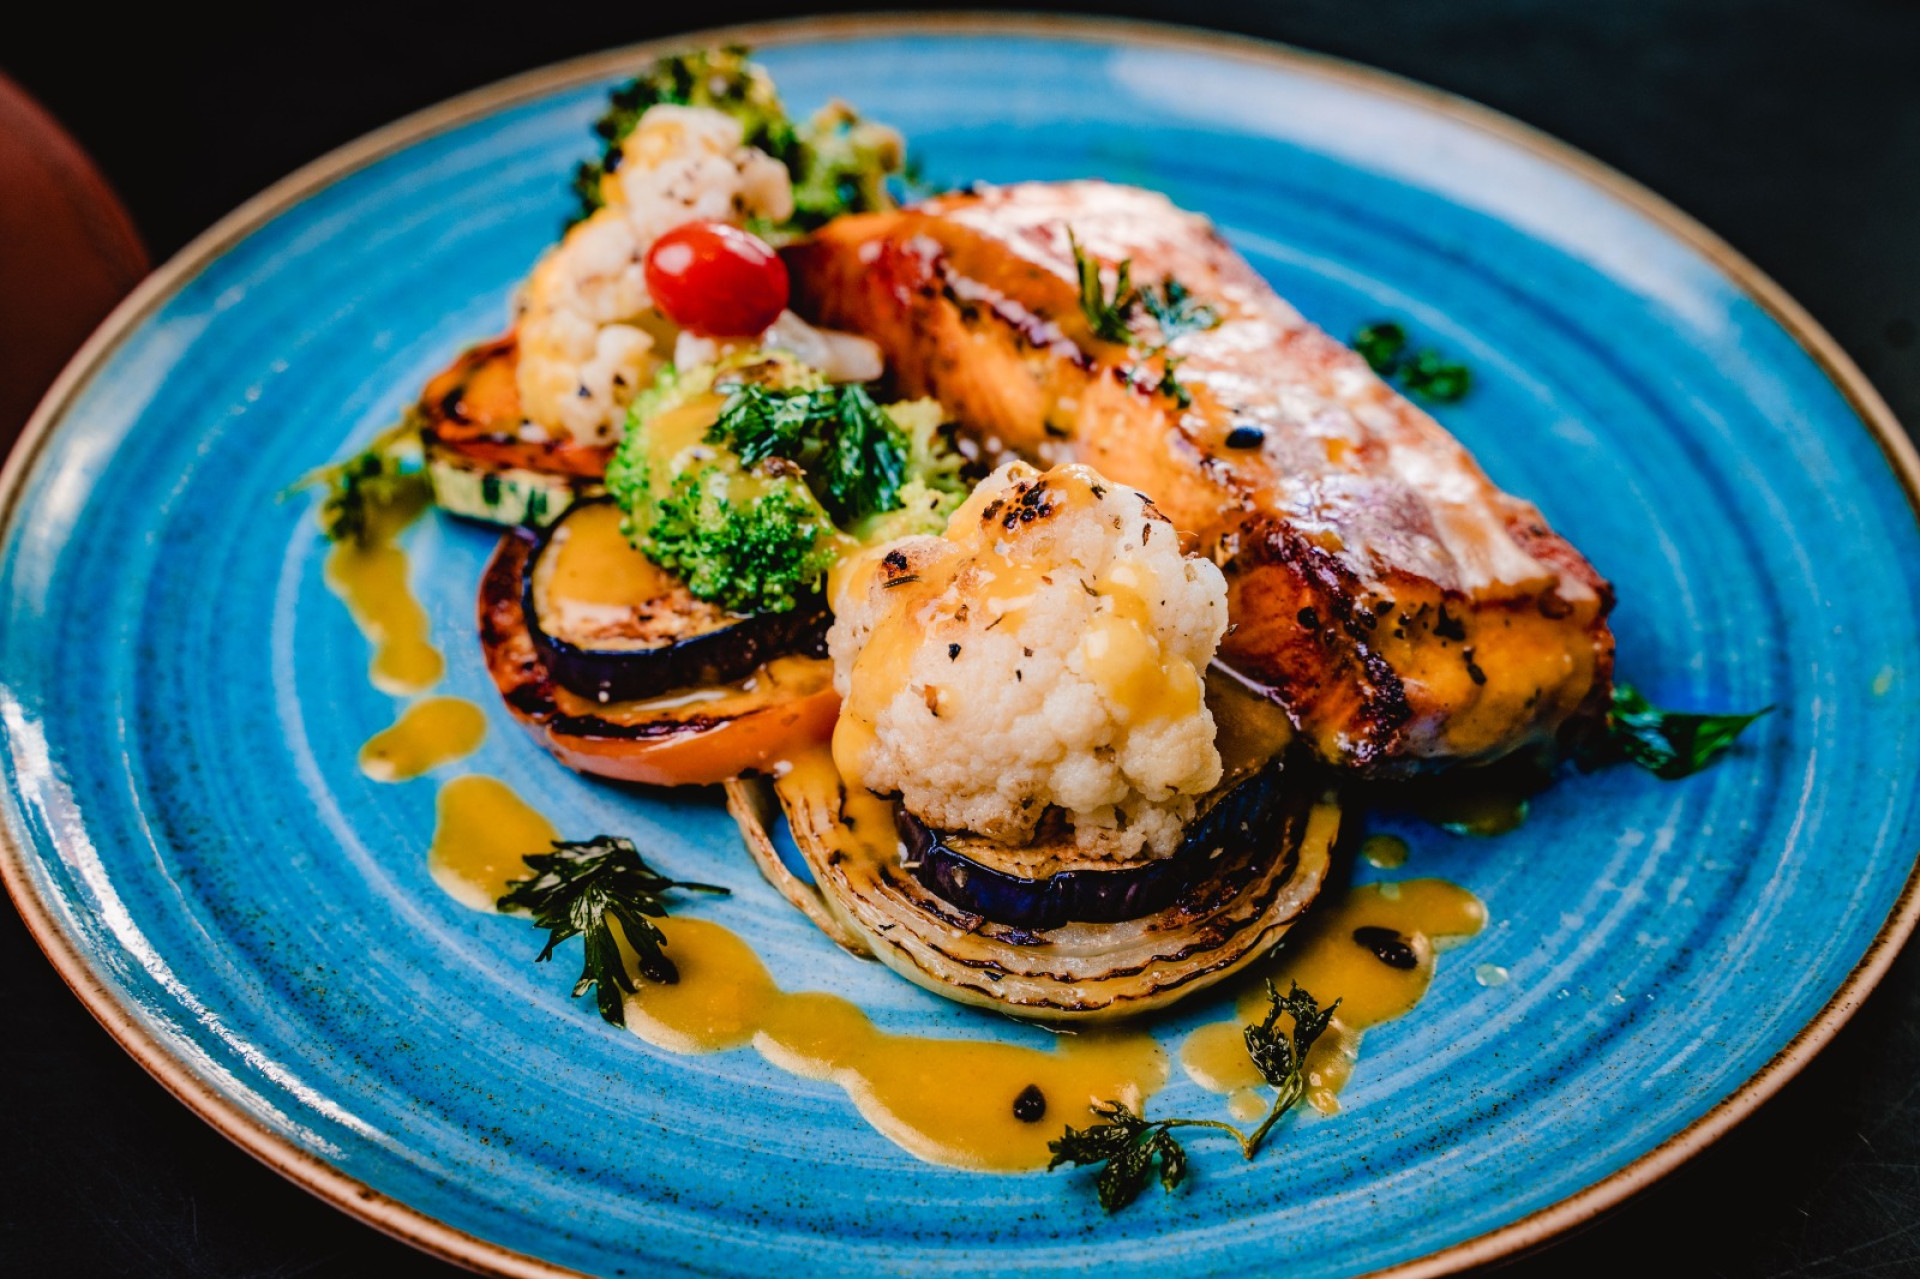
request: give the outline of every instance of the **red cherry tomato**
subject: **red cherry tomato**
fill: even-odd
[[[654,242],[645,259],[645,279],[656,307],[676,324],[697,334],[712,337],[746,337],[764,332],[786,307],[790,289],[787,268],[769,244],[741,229],[722,222],[700,221],[673,228]]]

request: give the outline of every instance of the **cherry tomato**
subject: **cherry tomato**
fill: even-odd
[[[745,337],[759,334],[774,322],[787,304],[790,289],[787,268],[770,246],[744,230],[722,222],[704,221],[685,224],[665,233],[651,246],[645,261],[646,284],[658,309],[683,328],[708,337]]]

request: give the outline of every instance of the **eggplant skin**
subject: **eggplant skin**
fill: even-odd
[[[957,907],[998,923],[1041,933],[1073,923],[1113,923],[1145,917],[1175,906],[1194,885],[1216,870],[1223,856],[1248,852],[1256,841],[1269,838],[1285,813],[1281,770],[1273,766],[1212,797],[1189,825],[1179,847],[1170,855],[1123,868],[1069,869],[1034,879],[998,870],[970,854],[986,841],[931,829],[898,804],[895,821],[905,850],[905,865],[924,888]]]
[[[611,505],[612,498],[594,497],[579,501],[538,535],[530,550],[522,586],[522,615],[532,640],[552,679],[580,696],[606,701],[641,700],[684,689],[727,683],[744,678],[771,658],[793,654],[824,656],[828,616],[820,596],[790,611],[731,618],[724,626],[649,649],[599,650],[578,646],[545,631],[535,599],[534,569],[568,519],[585,507]],[[699,606],[718,614],[711,606]]]
[[[538,531],[514,528],[502,538],[483,573],[477,600],[479,638],[486,666],[507,708],[541,745],[574,770],[611,779],[653,785],[715,784],[768,767],[796,740],[827,740],[838,714],[839,699],[824,676],[818,689],[801,689],[791,698],[751,706],[734,713],[713,713],[710,703],[697,703],[632,724],[594,714],[568,714],[559,702],[562,694],[532,640],[523,609],[524,581]]]

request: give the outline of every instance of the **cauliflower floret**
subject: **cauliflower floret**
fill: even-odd
[[[1050,807],[1072,826],[1072,842],[1093,858],[1163,857],[1174,852],[1197,803],[1223,776],[1214,723],[1203,696],[1203,674],[1226,629],[1225,579],[1210,560],[1182,555],[1176,531],[1143,495],[1076,464],[1041,473],[1017,461],[999,468],[953,515],[944,536],[908,537],[868,552],[847,567],[832,588],[836,619],[827,638],[844,707],[834,737],[834,758],[846,778],[880,793],[898,792],[909,811],[936,828],[972,831],[1009,846],[1028,842]]]
[[[662,233],[692,220],[725,220],[739,225],[751,216],[778,222],[792,216],[793,196],[787,168],[769,155],[743,143],[743,126],[733,116],[711,109],[658,104],[647,111],[622,144],[620,166],[602,185],[607,204],[571,230],[537,265],[520,300],[518,382],[524,411],[535,424],[586,443],[612,443],[617,437],[627,403],[649,380],[658,362],[652,335],[638,323],[652,306],[643,271],[646,252]]]

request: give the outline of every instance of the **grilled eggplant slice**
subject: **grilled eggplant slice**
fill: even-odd
[[[517,383],[518,342],[510,334],[467,350],[428,384],[414,412],[437,505],[457,515],[492,523],[545,525],[566,510],[579,495],[598,493],[612,448],[580,445],[569,439],[553,439],[529,427],[522,410]]]
[[[1340,813],[1333,795],[1291,786],[1277,790],[1265,830],[1223,854],[1161,910],[1121,922],[1072,922],[1041,930],[994,922],[936,895],[903,865],[893,802],[845,785],[823,749],[792,758],[770,783],[731,786],[732,807],[751,847],[771,847],[767,830],[782,809],[813,878],[818,907],[834,924],[829,933],[855,953],[869,953],[909,979],[951,999],[1027,1018],[1050,1021],[1096,1021],[1149,1012],[1223,979],[1271,949],[1312,901],[1326,875]]]
[[[555,757],[578,771],[620,780],[658,785],[718,783],[762,768],[830,735],[840,707],[829,662],[809,656],[770,656],[743,678],[722,685],[679,689],[666,696],[624,701],[583,696],[557,681],[534,640],[525,612],[526,578],[538,532],[515,528],[502,539],[483,574],[478,603],[480,638],[489,672],[511,712]]]
[[[683,582],[653,564],[625,538],[620,509],[607,497],[579,501],[536,540],[524,578],[522,607],[531,638],[553,679],[568,690],[601,703],[655,698],[679,690],[740,681],[770,659],[791,654],[823,656],[827,613],[819,602],[786,612],[741,616],[694,597]]]
[[[1156,914],[1173,906],[1230,854],[1250,851],[1253,844],[1268,839],[1287,800],[1281,772],[1276,766],[1209,797],[1187,830],[1180,847],[1167,857],[1129,863],[1075,864],[1071,842],[1058,844],[1065,868],[1037,875],[1015,873],[994,864],[1001,861],[992,842],[973,834],[933,831],[901,805],[896,805],[896,821],[906,867],[925,888],[950,904],[999,924],[1043,932],[1074,923],[1115,923]],[[1037,849],[1022,848],[1022,860],[1032,867]]]

